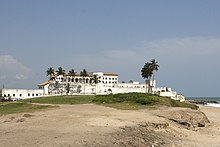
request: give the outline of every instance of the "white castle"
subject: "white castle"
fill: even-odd
[[[172,99],[181,101],[185,101],[185,97],[178,94],[170,88],[164,87],[156,87],[156,81],[151,79],[150,84],[150,88],[148,85],[137,82],[130,81],[127,83],[123,82],[119,83],[119,76],[117,73],[107,72],[94,72],[89,74],[86,76],[82,76],[79,74],[70,74],[58,75],[56,74],[52,76],[50,80],[42,83],[38,85],[39,89],[4,89],[6,88],[0,89],[0,97],[6,98],[17,99],[22,99],[38,97],[46,96],[67,95],[90,95],[94,94],[101,95],[111,94],[124,93],[129,93],[134,92],[145,93],[151,88],[152,93],[172,98]],[[93,81],[95,75],[97,79],[97,83]]]

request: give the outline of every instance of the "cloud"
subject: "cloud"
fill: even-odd
[[[17,80],[21,80],[29,78],[26,76],[21,74],[21,75],[16,74],[15,77]]]
[[[21,80],[26,79],[33,74],[32,70],[24,65],[12,56],[10,55],[0,55],[0,75],[1,79],[16,80]]]
[[[187,56],[203,56],[212,55],[220,52],[219,48],[220,46],[220,38],[208,37],[188,37],[184,38],[176,38],[160,40],[156,41],[148,42],[145,43],[144,47],[146,50],[151,52],[155,54],[152,55],[157,55],[164,54],[169,55],[169,53],[171,57],[171,54],[177,55],[178,57]]]

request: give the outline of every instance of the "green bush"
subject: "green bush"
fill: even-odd
[[[92,102],[106,104],[111,104],[112,107],[112,104],[116,104],[120,103],[124,105],[130,103],[128,104],[139,105],[144,105],[148,106],[157,105],[162,105],[174,107],[185,107],[194,109],[198,109],[199,108],[195,105],[186,103],[173,100],[167,97],[162,97],[154,94],[138,93],[123,93],[125,94],[120,94],[102,95],[97,95],[92,101]]]
[[[136,101],[136,103],[138,103],[142,105],[150,105],[156,103],[154,102],[158,102],[157,101],[153,99],[141,98],[137,98]]]

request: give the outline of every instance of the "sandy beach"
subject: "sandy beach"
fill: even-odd
[[[3,147],[53,147],[67,147],[90,146],[153,146],[195,146],[205,146],[220,147],[220,109],[210,107],[200,106],[200,111],[182,108],[174,108],[162,107],[156,110],[120,110],[92,104],[84,104],[82,105],[58,105],[61,107],[51,110],[49,110],[32,113],[25,113],[6,115],[0,117],[0,146]],[[205,116],[200,112],[204,112],[210,122],[208,123]],[[179,123],[178,119],[179,118],[187,121]],[[173,121],[172,117],[178,118],[177,119]],[[203,123],[198,123],[200,121]]]

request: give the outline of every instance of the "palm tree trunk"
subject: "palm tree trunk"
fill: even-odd
[[[85,94],[85,79],[83,80],[84,82],[83,81],[84,84],[84,96]]]

